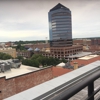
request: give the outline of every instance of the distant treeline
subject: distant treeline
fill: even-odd
[[[45,43],[45,40],[37,40],[35,41],[17,41],[13,42],[17,45],[20,44],[26,44],[33,43],[31,44],[41,43]],[[49,40],[48,41],[49,43]]]
[[[89,37],[85,38],[73,38],[73,40],[78,39],[100,39],[100,37]]]

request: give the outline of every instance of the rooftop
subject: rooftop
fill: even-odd
[[[94,58],[94,57],[98,57],[100,55],[87,55],[89,56],[85,56],[78,59],[87,60]]]
[[[89,55],[81,58],[79,58],[75,60],[71,61],[71,65],[74,66],[74,62],[77,62],[79,67],[81,67],[85,65],[89,64],[98,60],[100,60],[100,56],[98,55]]]
[[[57,77],[67,73],[71,71],[72,71],[72,69],[68,69],[59,67],[53,67],[53,77]]]
[[[0,73],[0,77],[4,77],[5,75],[6,79],[18,76],[28,73],[38,70],[39,70],[39,68],[27,66],[25,65],[21,65],[20,68],[15,68],[17,69],[13,68],[9,71],[3,72],[5,73]]]
[[[65,63],[61,62],[63,63],[59,63],[58,65],[55,65],[61,67],[65,66]]]
[[[91,52],[78,52],[80,53],[73,55],[67,57],[72,58],[77,57],[77,58],[81,57],[92,54]]]
[[[63,5],[59,3],[49,11],[53,11],[59,9],[65,9],[70,10],[68,8]]]

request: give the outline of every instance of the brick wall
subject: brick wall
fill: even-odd
[[[53,78],[53,76],[52,67],[48,67],[50,68],[46,68],[38,71],[33,72],[23,75],[15,77],[9,79],[5,79],[5,77],[0,78],[0,92],[1,90],[0,96],[0,100],[4,99],[5,98],[9,97],[15,94],[23,91],[37,85],[49,80]]]

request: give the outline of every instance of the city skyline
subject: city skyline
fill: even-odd
[[[0,42],[12,41],[27,40],[45,40],[45,39],[47,36],[49,40],[49,30],[48,15],[49,9],[50,9],[59,3],[60,3],[67,7],[71,10],[72,14],[72,32],[73,36],[71,37],[75,38],[94,37],[100,37],[100,30],[99,28],[100,24],[99,19],[100,21],[100,15],[99,11],[100,7],[99,8],[100,2],[99,0],[88,0],[84,1],[76,0],[59,0],[51,1],[53,0],[48,1],[44,0],[37,0],[39,1],[33,0],[19,0],[21,1],[13,0],[4,0],[6,1],[1,0],[0,3]]]

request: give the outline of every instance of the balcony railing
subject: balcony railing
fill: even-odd
[[[84,100],[94,100],[94,96],[100,91],[100,86],[95,92],[94,89],[94,81],[100,77],[100,70],[96,72],[95,72],[90,75],[86,77],[80,81],[74,84],[67,89],[66,89],[63,91],[62,91],[57,95],[51,98],[50,100],[67,100],[80,91],[87,86],[88,86],[88,97]],[[97,99],[100,100],[100,98]]]

